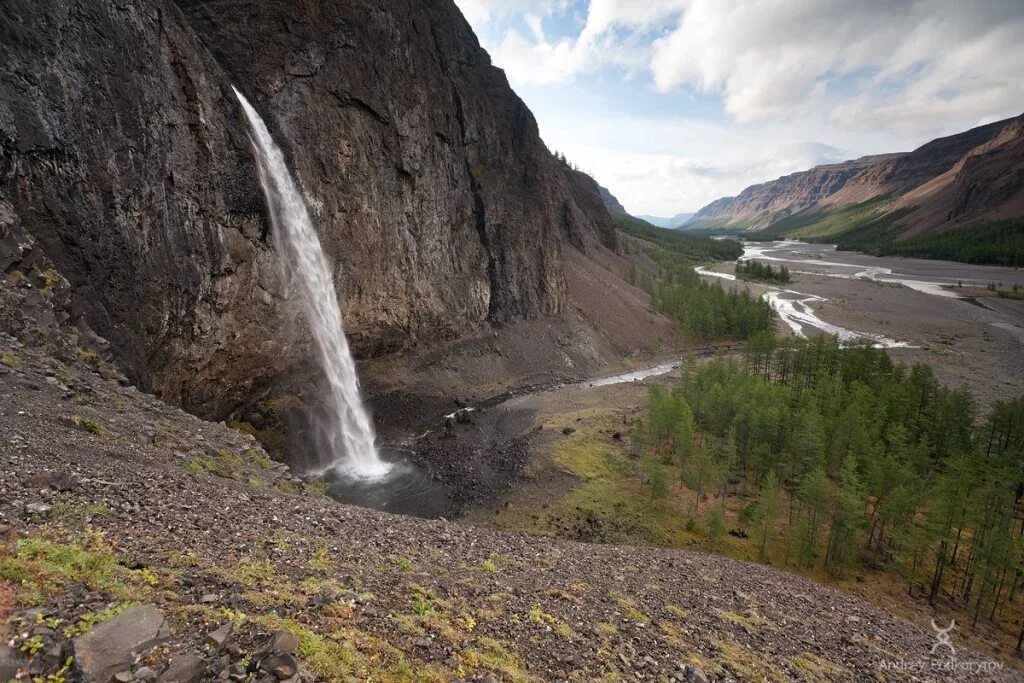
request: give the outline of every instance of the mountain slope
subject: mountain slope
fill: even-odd
[[[63,0],[13,0],[0,7],[0,235],[28,234],[73,286],[75,319],[110,342],[112,356],[132,380],[197,413],[223,418],[252,397],[268,393],[280,378],[301,378],[310,364],[310,343],[277,265],[251,151],[231,84],[243,91],[266,119],[307,197],[335,275],[352,346],[361,359],[486,331],[492,326],[569,310],[563,243],[586,253],[615,250],[617,234],[592,182],[557,163],[540,140],[535,119],[485,53],[452,1],[361,0],[345,3],[237,0],[128,0],[122,3],[86,3],[70,11]]]
[[[686,228],[692,230],[742,231],[768,237],[785,236],[836,241],[841,247],[890,252],[910,253],[896,244],[923,239],[927,241],[912,253],[927,257],[933,252],[926,247],[931,236],[953,230],[956,240],[966,245],[972,231],[1003,220],[1007,230],[986,233],[1002,235],[995,262],[1014,263],[1014,235],[1024,227],[1024,115],[1016,118],[985,125],[960,134],[932,141],[909,153],[869,157],[842,164],[823,166],[748,188],[737,197],[717,200],[702,209]],[[944,258],[956,252],[943,249]]]
[[[680,228],[693,218],[694,213],[684,213],[675,214],[673,217],[661,217],[645,215],[637,216],[640,218],[656,226],[673,229]]]
[[[13,681],[20,667],[42,680],[138,680],[189,681],[285,679],[310,683],[382,680],[398,682],[606,680],[874,680],[885,662],[889,681],[913,680],[896,666],[926,655],[936,640],[927,624],[913,624],[834,589],[765,566],[687,551],[580,543],[510,534],[443,520],[419,520],[336,503],[295,478],[244,434],[194,417],[102,374],[77,354],[75,328],[55,322],[68,286],[58,277],[50,290],[33,287],[43,274],[28,266],[22,279],[0,278],[0,384],[9,390],[0,404],[0,434],[7,435],[0,499],[6,501],[0,523],[0,675]],[[156,616],[160,638],[139,638],[139,611]],[[959,671],[937,666],[928,680],[962,681]],[[986,681],[1018,680],[1013,671],[985,671]],[[957,642],[963,662],[979,658]],[[20,337],[48,340],[47,345],[23,344]]]

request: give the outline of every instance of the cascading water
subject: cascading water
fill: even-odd
[[[308,209],[286,165],[283,155],[260,116],[240,92],[233,88],[248,121],[260,179],[272,222],[274,243],[286,275],[299,289],[301,301],[317,347],[321,366],[328,384],[328,415],[324,430],[325,449],[329,451],[330,464],[326,469],[335,469],[345,476],[365,480],[383,478],[392,467],[380,457],[376,448],[373,424],[361,397],[355,365],[344,332],[341,312],[329,265],[309,216]]]

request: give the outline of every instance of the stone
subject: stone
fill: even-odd
[[[565,435],[569,435],[573,434],[576,430],[574,428],[570,427],[566,427],[561,432]]]
[[[206,668],[206,661],[199,655],[191,653],[177,655],[171,658],[168,667],[159,677],[158,683],[199,683],[203,678]]]
[[[494,675],[488,675],[481,679],[480,678],[480,683],[501,683]]]
[[[5,643],[0,643],[0,681],[6,681],[15,680],[19,670],[24,664],[24,658],[22,653],[16,648]]]
[[[134,680],[139,681],[151,681],[157,678],[157,672],[148,666],[143,666],[136,670],[134,674]]]
[[[208,593],[210,594],[205,594],[200,598],[200,602],[205,604],[214,603],[218,602],[219,598],[216,594]]]
[[[299,637],[291,631],[281,629],[274,633],[271,642],[270,650],[272,654],[294,654],[299,646]]]
[[[708,678],[701,668],[689,664],[686,669],[686,680],[692,683],[708,683]]]
[[[220,647],[226,642],[232,631],[232,622],[227,622],[207,635],[208,642],[215,647]]]
[[[261,670],[272,674],[279,680],[285,680],[297,674],[298,670],[298,663],[292,655],[283,653],[270,656],[261,661],[260,666]]]
[[[130,683],[134,678],[133,674],[130,670],[127,670],[116,673],[112,679],[118,683]]]
[[[44,517],[50,514],[52,507],[48,504],[44,502],[33,502],[25,505],[24,509],[26,514],[30,516],[35,516]]]
[[[116,674],[129,669],[137,656],[170,639],[170,629],[162,613],[153,605],[142,605],[127,610],[106,621],[99,624],[74,640],[75,660],[83,675],[83,681],[105,683]]]
[[[29,480],[30,485],[34,488],[50,488],[60,492],[67,492],[77,490],[79,484],[77,480],[70,474],[66,472],[54,471],[45,471],[32,476]]]

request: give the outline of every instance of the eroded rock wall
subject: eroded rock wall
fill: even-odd
[[[615,247],[615,232],[593,182],[561,166],[541,143],[534,118],[486,55],[451,0],[300,0],[214,0],[207,2],[156,0],[10,0],[0,10],[0,194],[73,287],[76,307],[97,333],[109,340],[115,358],[133,380],[200,414],[219,417],[308,365],[308,337],[278,270],[246,133],[230,88],[233,83],[253,101],[276,136],[310,204],[324,247],[336,268],[336,281],[353,347],[360,358],[392,353],[423,343],[434,344],[496,324],[557,313],[566,307],[567,292],[561,247],[564,240],[585,251]]]

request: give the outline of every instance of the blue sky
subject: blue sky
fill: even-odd
[[[667,216],[694,209],[747,186],[815,165],[869,154],[908,150],[933,138],[1024,112],[1024,3],[1019,0],[841,0],[455,0],[497,65],[505,70],[512,85],[536,115],[544,140],[607,185],[631,213]]]

